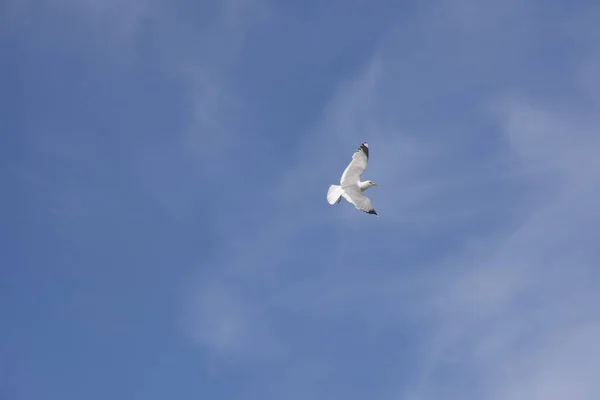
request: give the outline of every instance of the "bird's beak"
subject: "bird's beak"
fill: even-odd
[[[377,183],[373,183],[373,186],[378,186],[378,184]]]

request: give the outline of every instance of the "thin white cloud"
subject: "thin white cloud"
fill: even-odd
[[[238,149],[240,139],[234,134],[239,126],[231,116],[240,114],[243,106],[236,100],[236,96],[222,83],[222,78],[203,70],[201,65],[195,65],[189,75],[191,123],[186,136],[187,148],[191,151],[202,166],[217,165],[224,162],[223,156]]]
[[[535,78],[535,66],[528,52],[537,47],[540,31],[558,35],[535,17],[540,9],[512,1],[493,14],[467,1],[455,7],[442,0],[416,24],[391,32],[365,70],[336,90],[320,118],[306,134],[273,196],[278,201],[271,216],[262,216],[259,225],[224,223],[228,244],[237,254],[220,259],[207,282],[196,287],[210,295],[199,294],[192,303],[193,327],[189,334],[224,360],[251,348],[244,361],[250,362],[270,345],[247,341],[259,332],[289,357],[287,367],[275,372],[282,380],[281,394],[301,380],[299,376],[316,365],[323,376],[330,372],[326,345],[318,356],[303,353],[307,344],[281,327],[280,317],[291,315],[315,335],[350,319],[366,331],[373,328],[398,356],[397,365],[412,365],[401,385],[382,381],[388,398],[433,399],[441,398],[546,399],[569,392],[579,400],[595,399],[600,393],[591,371],[600,369],[599,346],[593,341],[600,319],[594,307],[599,301],[600,278],[594,269],[598,257],[593,239],[598,233],[600,186],[595,175],[600,144],[595,133],[600,127],[595,108],[577,112],[558,102],[543,102],[538,85],[518,85],[526,77]],[[338,178],[356,145],[365,139],[371,143],[373,153],[367,176],[382,185],[372,196],[382,215],[377,223],[348,206],[332,208],[323,200],[327,186]],[[326,245],[311,243],[318,248],[296,248],[317,229],[330,235]],[[416,356],[390,338],[409,329],[419,334],[411,343]],[[581,81],[581,74],[562,77],[561,85],[570,89]],[[318,383],[314,390],[304,387],[306,397],[318,398]],[[503,34],[515,22],[519,31]],[[359,251],[368,236],[370,249]],[[401,246],[423,246],[413,252]],[[295,264],[296,257],[309,266]],[[247,310],[260,310],[260,317]]]
[[[186,307],[181,323],[183,328],[195,344],[206,350],[210,360],[217,365],[230,361],[234,364],[238,363],[240,359],[267,359],[278,353],[277,344],[264,321],[264,314],[269,311],[268,304],[258,304],[248,300],[251,295],[244,287],[244,282],[234,278],[221,275],[218,280],[211,276],[203,280],[201,275],[190,282],[184,300]]]
[[[432,298],[438,312],[430,314],[440,327],[449,326],[459,330],[444,347],[436,350],[434,370],[442,375],[449,367],[455,372],[460,371],[460,380],[473,379],[471,388],[476,394],[475,398],[526,398],[531,399],[564,398],[566,391],[577,389],[572,395],[579,399],[592,399],[600,394],[596,380],[587,371],[600,369],[599,345],[589,338],[600,326],[600,318],[593,305],[600,301],[599,289],[600,279],[593,269],[598,257],[590,238],[596,236],[599,219],[600,184],[587,171],[597,163],[595,155],[600,149],[596,137],[578,129],[583,122],[559,118],[531,105],[520,107],[515,105],[506,111],[502,122],[517,162],[522,162],[522,168],[528,169],[532,160],[543,160],[548,173],[528,175],[532,185],[543,180],[546,196],[538,199],[516,231],[497,245],[494,251],[483,257],[466,252],[461,260],[440,265],[438,269],[446,272],[442,280],[435,280],[438,295]],[[419,390],[419,398],[434,398],[453,390],[457,399],[472,393],[466,390],[456,392],[453,383],[442,381],[430,371],[426,374],[430,382]],[[595,123],[592,115],[583,124]],[[454,354],[453,360],[444,359],[449,354]]]

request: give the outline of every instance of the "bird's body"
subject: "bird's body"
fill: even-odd
[[[368,144],[364,141],[355,152],[350,163],[344,171],[340,180],[340,185],[331,185],[328,190],[327,197],[329,204],[340,204],[342,196],[347,201],[352,204],[358,209],[370,214],[377,215],[373,207],[369,198],[362,193],[372,186],[379,186],[371,181],[360,181],[360,177],[367,167],[369,154]]]

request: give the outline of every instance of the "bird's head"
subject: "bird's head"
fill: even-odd
[[[369,180],[361,182],[360,181],[359,186],[362,192],[373,186],[378,186],[377,184]]]

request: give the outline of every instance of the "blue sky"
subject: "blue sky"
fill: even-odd
[[[438,399],[600,399],[600,311],[600,252],[598,245],[600,214],[600,91],[599,6],[593,2],[459,0],[323,2],[108,0],[7,0],[0,7],[0,106],[0,172],[5,193],[0,200],[2,250],[0,259],[0,397],[10,399],[346,399],[421,400]],[[369,141],[371,159],[365,178],[380,184],[368,191],[380,218],[361,213],[346,203],[330,207],[324,197],[362,141]]]

